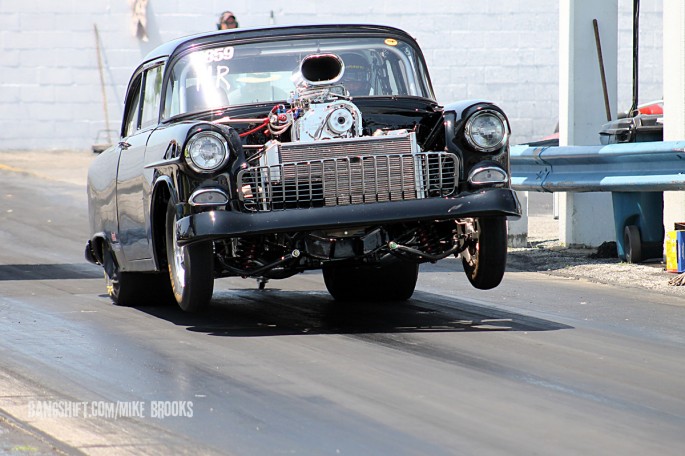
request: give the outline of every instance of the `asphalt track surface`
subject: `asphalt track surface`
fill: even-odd
[[[0,202],[0,416],[46,442],[49,454],[316,454],[379,455],[400,454],[683,455],[685,448],[685,303],[681,298],[510,269],[501,286],[488,292],[477,291],[469,285],[457,259],[422,267],[417,292],[409,302],[337,304],[327,295],[320,273],[308,273],[282,281],[272,281],[260,292],[253,280],[219,279],[210,309],[202,315],[187,315],[172,307],[123,308],[112,305],[105,295],[101,269],[84,262],[82,254],[87,234],[87,212],[84,186],[76,181],[48,178],[6,165],[0,172],[3,183]],[[49,417],[35,413],[36,403],[82,404],[97,416]],[[143,416],[111,416],[97,409],[116,404],[144,404]],[[151,407],[157,403],[185,404],[185,416],[153,418]]]

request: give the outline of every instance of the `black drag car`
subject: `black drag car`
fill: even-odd
[[[491,102],[472,100],[440,106],[435,100],[424,58],[416,42],[406,33],[395,28],[370,25],[325,25],[240,29],[196,35],[164,44],[149,54],[133,75],[127,89],[120,141],[94,159],[88,174],[88,196],[91,233],[86,248],[87,260],[103,266],[108,294],[119,305],[140,305],[175,300],[184,311],[198,311],[211,301],[215,278],[234,276],[257,278],[261,287],[270,279],[283,279],[308,270],[321,269],[327,289],[337,300],[405,300],[412,297],[420,264],[460,255],[469,281],[478,289],[496,288],[504,275],[507,251],[507,218],[520,216],[520,204],[510,186],[508,121],[503,111]]]

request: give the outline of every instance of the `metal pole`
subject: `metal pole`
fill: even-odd
[[[108,106],[106,93],[105,86],[103,67],[100,50],[101,49],[99,33],[98,29],[96,24],[94,24],[94,29],[96,44],[96,50],[98,65],[100,80],[102,100],[103,100],[103,106],[105,118],[105,129],[107,136],[108,144],[111,144],[112,142],[109,126],[110,126],[107,106]]]
[[[607,121],[611,121],[611,113],[606,79],[602,51],[597,19],[593,19],[593,24],[599,65],[602,87],[604,99]]]
[[[639,59],[638,61],[639,49],[639,20],[640,0],[633,0],[633,47],[632,51],[633,55],[633,97],[630,115],[631,116],[637,115],[638,97],[638,79],[639,71],[638,67]]]

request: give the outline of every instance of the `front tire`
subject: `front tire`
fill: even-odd
[[[325,284],[329,292],[335,300],[344,301],[406,301],[412,296],[417,281],[419,268],[418,264],[406,262],[400,262],[381,266],[377,265],[345,266],[331,265],[323,267],[323,275]]]
[[[185,246],[178,246],[176,228],[177,216],[175,204],[170,200],[167,207],[166,226],[166,246],[169,274],[173,293],[178,306],[185,312],[196,312],[206,307],[211,300],[214,282],[213,271],[213,254],[212,243],[202,242]]]
[[[470,282],[475,288],[485,290],[497,287],[501,282],[506,268],[507,250],[507,234],[506,217],[500,216],[496,217],[485,217],[474,219],[475,237],[474,242],[467,249],[469,255],[462,255],[463,267]]]

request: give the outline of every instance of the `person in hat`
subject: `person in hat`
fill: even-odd
[[[236,18],[234,14],[230,11],[224,11],[220,16],[219,21],[217,25],[218,30],[226,30],[231,29],[238,28],[238,23]]]

